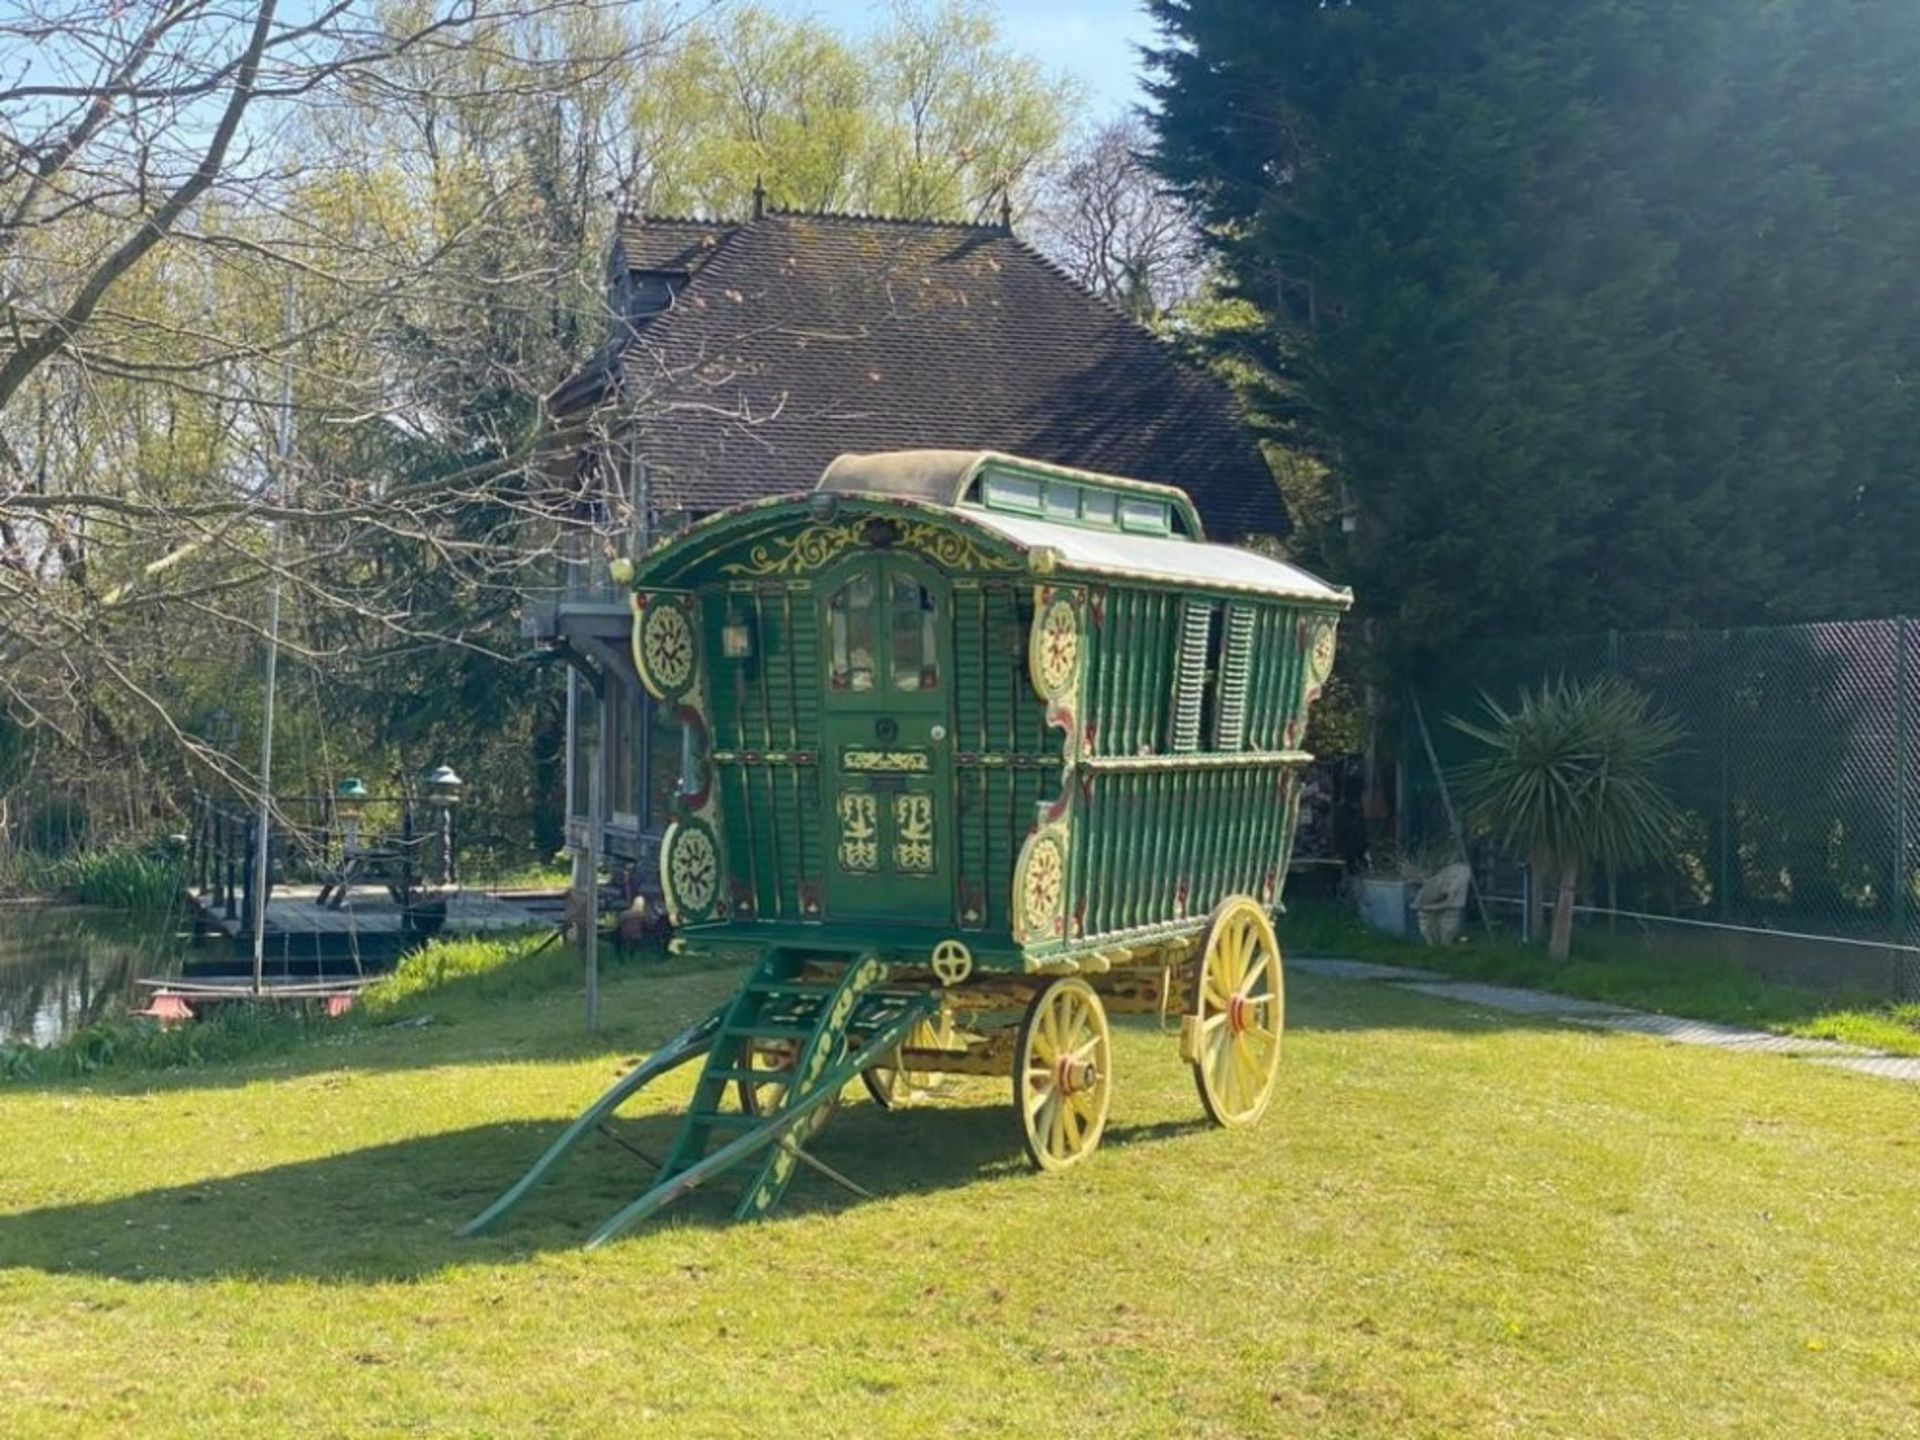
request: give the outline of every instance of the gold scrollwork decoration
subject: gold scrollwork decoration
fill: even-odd
[[[931,772],[931,758],[925,751],[887,751],[867,749],[848,749],[842,753],[842,771],[861,773],[887,772],[924,774]]]
[[[972,537],[930,522],[913,522],[902,526],[901,545],[922,554],[945,568],[960,570],[1014,570],[1016,563],[983,549]]]
[[[837,807],[841,830],[837,851],[838,861],[842,870],[867,874],[877,870],[879,854],[877,800],[871,792],[847,792],[838,796]]]
[[[799,574],[824,568],[844,553],[860,543],[861,527],[856,521],[835,525],[812,524],[791,535],[775,536],[767,543],[753,545],[745,561],[724,564],[720,568],[722,574],[755,577]]]
[[[752,546],[744,559],[719,566],[724,575],[753,578],[803,574],[825,568],[850,551],[869,543],[870,516],[829,524],[811,524],[790,535],[780,535]],[[949,569],[965,571],[1012,571],[1018,564],[984,548],[973,538],[942,525],[926,521],[893,522],[891,529],[896,537],[891,548],[916,554]]]
[[[926,794],[902,793],[894,797],[895,865],[899,871],[911,874],[932,874],[935,868],[934,823],[933,797]]]

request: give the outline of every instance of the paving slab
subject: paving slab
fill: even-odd
[[[1862,1058],[1817,1058],[1811,1062],[1846,1069],[1881,1078],[1920,1084],[1920,1058],[1881,1056],[1870,1056]]]
[[[1441,998],[1511,1013],[1556,1017],[1628,1015],[1634,1013],[1614,1004],[1526,989],[1463,981],[1445,981],[1438,983],[1408,983],[1401,988]]]
[[[1632,1012],[1623,1014],[1571,1017],[1578,1023],[1604,1029],[1648,1035],[1681,1044],[1701,1045],[1749,1053],[1772,1053],[1789,1055],[1870,1056],[1875,1052],[1840,1042],[1784,1035],[1680,1017]]]
[[[1614,1004],[1545,992],[1452,979],[1431,971],[1323,957],[1312,957],[1288,962],[1295,970],[1337,978],[1394,983],[1405,990],[1507,1013],[1537,1016],[1609,1031],[1640,1034],[1681,1044],[1700,1045],[1736,1052],[1778,1054],[1888,1079],[1920,1084],[1920,1057],[1885,1056],[1868,1048],[1830,1040],[1792,1036],[1705,1021],[1638,1011]]]
[[[1384,981],[1445,980],[1442,973],[1414,968],[1332,958],[1304,957],[1287,959],[1286,968],[1303,973],[1357,981]]]

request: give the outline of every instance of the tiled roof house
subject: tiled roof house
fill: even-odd
[[[597,415],[606,440],[567,461],[589,483],[619,485],[641,544],[693,517],[741,501],[809,488],[841,452],[934,447],[998,450],[1093,470],[1175,484],[1189,490],[1213,539],[1286,532],[1279,491],[1231,395],[1218,381],[1180,362],[1167,345],[1079,286],[1007,228],[770,211],[742,222],[631,218],[620,225],[609,268],[613,337],[551,399],[561,416]],[[624,652],[625,607],[613,595],[577,587],[572,598],[529,615],[530,632],[601,667],[609,852],[643,860],[648,822],[648,725]],[[585,766],[576,762],[569,811],[585,823]],[[576,726],[577,762],[591,747]]]

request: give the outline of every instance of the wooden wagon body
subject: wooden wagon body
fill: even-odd
[[[984,452],[913,451],[836,460],[813,491],[725,510],[659,546],[634,573],[634,660],[644,686],[681,725],[677,815],[661,845],[662,888],[682,947],[761,955],[753,980],[689,1042],[709,1056],[686,1132],[655,1188],[603,1230],[600,1239],[703,1180],[732,1145],[745,1157],[772,1148],[741,1209],[756,1214],[780,1192],[825,1090],[863,1072],[876,1098],[893,1105],[935,1090],[940,1075],[1011,1073],[1028,1152],[1043,1169],[1074,1163],[1097,1144],[1110,1088],[1106,1011],[1177,1011],[1207,1109],[1222,1123],[1249,1123],[1264,1109],[1277,1065],[1283,991],[1269,914],[1281,897],[1294,830],[1308,710],[1332,667],[1336,622],[1351,596],[1287,564],[1206,541],[1198,514],[1180,490]],[[730,1082],[760,1129],[729,1140],[719,1095]]]

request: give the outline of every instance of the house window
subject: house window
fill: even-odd
[[[911,692],[936,689],[939,683],[936,611],[936,602],[926,586],[906,575],[894,575],[892,585],[891,649],[891,684],[896,691]]]
[[[618,828],[638,830],[640,811],[639,722],[640,718],[640,700],[632,687],[609,678],[609,685],[606,769],[609,823]]]
[[[1118,501],[1112,493],[1098,490],[1086,490],[1082,499],[1082,515],[1086,522],[1108,528],[1115,527]]]
[[[829,604],[830,685],[836,690],[871,691],[874,687],[875,639],[875,580],[869,571],[852,577],[836,591]]]
[[[569,818],[583,821],[588,819],[591,801],[591,765],[598,752],[599,720],[599,700],[593,689],[581,679],[577,672],[569,671],[570,744]]]

